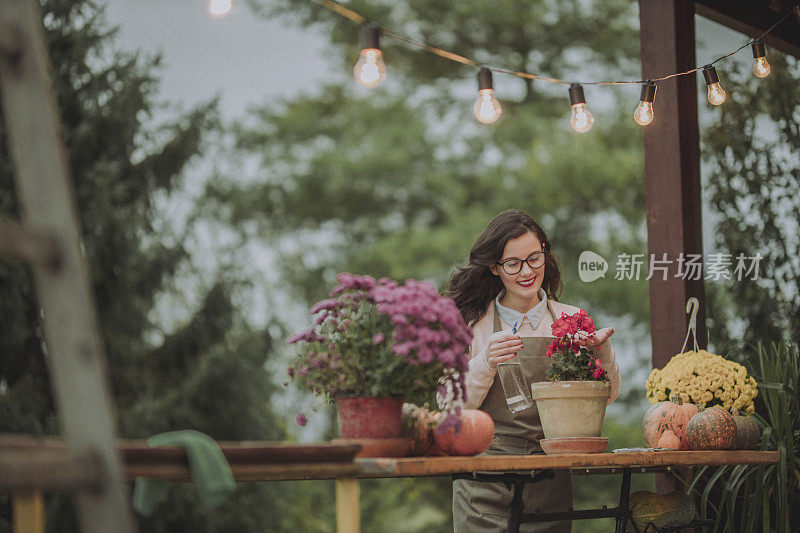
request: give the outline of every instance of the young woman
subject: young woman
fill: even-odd
[[[498,364],[519,357],[527,383],[545,380],[544,372],[551,362],[544,354],[552,338],[551,326],[557,317],[578,312],[578,308],[557,302],[557,295],[561,285],[559,269],[544,231],[529,215],[516,211],[507,211],[494,218],[480,235],[470,251],[468,264],[455,272],[449,281],[448,295],[455,300],[465,320],[473,329],[474,336],[470,349],[470,362],[467,376],[467,408],[478,408],[488,413],[495,421],[495,435],[487,454],[526,454],[541,453],[539,442],[543,435],[536,405],[513,414],[509,409],[496,369]],[[453,501],[454,527],[455,533],[505,531],[509,516],[509,506],[514,490],[501,483],[455,480]],[[554,479],[525,485],[522,493],[525,511],[546,510],[551,512],[569,509],[572,503],[571,473],[566,470],[557,470]],[[620,393],[619,373],[609,339],[614,330],[606,327],[585,338],[583,344],[593,347],[611,381],[611,403]],[[522,523],[520,532],[571,532],[571,522]]]

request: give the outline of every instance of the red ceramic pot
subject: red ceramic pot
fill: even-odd
[[[337,407],[340,437],[344,439],[370,439],[383,438],[388,439],[401,438],[403,430],[402,413],[403,398],[387,397],[337,396],[335,400]]]

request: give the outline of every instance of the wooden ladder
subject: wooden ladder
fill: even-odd
[[[71,185],[65,148],[63,144],[45,44],[42,18],[36,0],[0,0],[0,99],[9,141],[9,151],[15,167],[17,192],[22,218],[22,223],[0,220],[0,254],[25,261],[32,267],[43,323],[48,367],[68,452],[27,454],[7,447],[0,448],[0,492],[12,493],[15,528],[19,531],[41,531],[42,491],[75,491],[78,517],[83,531],[100,533],[136,531],[121,459],[115,440],[116,423],[112,404],[105,360],[98,332],[96,316]]]

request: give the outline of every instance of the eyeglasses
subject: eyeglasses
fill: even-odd
[[[545,263],[545,256],[546,252],[542,251],[532,252],[525,260],[513,258],[498,263],[508,275],[514,275],[522,271],[523,263],[526,262],[532,269],[540,267]]]

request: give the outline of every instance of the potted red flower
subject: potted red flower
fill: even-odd
[[[606,405],[611,392],[608,375],[594,349],[584,345],[581,341],[596,331],[595,323],[584,309],[573,315],[564,314],[552,324],[552,332],[555,338],[549,346],[546,355],[552,358],[552,365],[545,374],[549,381],[532,384],[532,397],[536,402],[546,440],[567,438],[582,439],[600,437]]]

